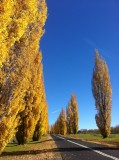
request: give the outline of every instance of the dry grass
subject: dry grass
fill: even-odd
[[[104,139],[100,134],[74,134],[76,135],[70,134],[72,135],[68,135],[66,136],[71,137],[79,139],[83,141],[83,140],[86,141],[92,142],[100,144],[103,144],[114,147],[119,148],[119,134],[112,134],[107,138]]]
[[[44,137],[39,141],[33,142],[32,141],[25,145],[18,145],[14,143],[12,143],[8,144],[8,145],[5,149],[0,158],[0,160],[49,160],[47,159],[52,160],[60,160],[62,159],[60,153],[56,152],[53,151],[56,149],[57,149],[57,147],[55,143],[51,137],[52,136],[48,135]]]

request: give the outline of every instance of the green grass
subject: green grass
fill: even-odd
[[[4,154],[5,154],[8,153],[6,154],[19,151],[28,151],[34,148],[37,148],[38,147],[40,143],[43,143],[41,142],[46,140],[46,137],[41,137],[43,138],[39,141],[29,141],[27,144],[23,145],[19,145],[16,143],[9,143],[6,147],[3,153]]]
[[[77,135],[70,134],[72,135],[68,135],[68,136],[80,139],[81,140],[92,141],[96,142],[100,142],[104,144],[112,144],[117,146],[118,148],[119,146],[119,134],[110,134],[110,136],[109,137],[104,139],[100,134],[75,134]]]
[[[7,153],[21,151],[26,151],[33,148],[34,147],[38,146],[34,144],[36,143],[34,142],[30,142],[24,145],[18,145],[15,143],[9,143],[5,149],[3,153],[6,153],[7,151]],[[28,145],[31,144],[33,145]],[[39,141],[39,143],[40,143],[40,142]]]

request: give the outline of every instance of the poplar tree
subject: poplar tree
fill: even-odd
[[[66,119],[66,113],[64,109],[62,108],[61,112],[57,120],[54,125],[51,126],[51,133],[59,134],[64,135],[67,133]]]
[[[60,125],[59,120],[59,116],[55,123],[51,126],[51,128],[50,132],[53,134],[60,134],[60,127],[59,123]]]
[[[66,112],[67,110],[67,133],[70,134],[76,134],[78,130],[78,125],[79,117],[78,108],[78,104],[76,99],[76,95],[74,94],[72,94],[71,97],[70,102],[69,100],[68,106]]]
[[[37,119],[36,123],[32,139],[34,140],[32,141],[38,141],[42,136],[47,134],[48,130],[48,107],[46,99],[45,90],[44,86],[43,84],[43,89],[42,93],[43,92],[40,104],[39,105],[40,111],[41,111],[39,115],[38,116],[38,121]]]
[[[67,133],[70,134],[74,131],[71,130],[74,128],[72,128],[73,114],[71,106],[71,103],[69,102],[67,108],[66,109],[66,113],[67,127]]]
[[[71,101],[70,99],[72,113],[73,114],[71,119],[72,127],[73,134],[76,134],[78,130],[78,122],[79,118],[78,113],[78,104],[76,99],[76,95],[73,93],[71,97]]]
[[[97,125],[103,137],[104,138],[108,137],[110,133],[111,118],[111,114],[112,98],[112,90],[111,86],[109,73],[108,71],[108,67],[105,61],[99,54],[97,50],[96,49],[95,56],[95,64],[93,73],[92,84],[92,90],[95,101],[95,105],[96,107],[97,113],[95,117]]]
[[[19,123],[21,120],[21,114],[26,107],[26,102],[25,97],[29,95],[28,91],[30,87],[30,79],[32,79],[33,71],[32,73],[31,69],[38,54],[39,50],[39,42],[44,32],[42,28],[44,26],[47,16],[47,8],[44,0],[24,0],[20,1],[9,0],[5,1],[1,1],[0,8],[0,20],[1,24],[0,33],[0,92],[1,90],[0,97],[0,154],[7,144],[15,134]]]
[[[65,135],[66,133],[71,134],[76,134],[78,130],[78,123],[79,119],[78,108],[78,104],[76,99],[76,95],[74,94],[72,94],[71,98],[68,104],[68,107],[66,109],[66,113],[64,109],[63,108],[57,120],[54,125],[51,126],[51,133],[53,133]]]
[[[39,52],[34,62],[30,71],[31,71],[31,74],[29,75],[32,75],[30,79],[29,80],[29,87],[26,92],[25,94],[24,101],[25,108],[20,114],[20,125],[18,126],[18,130],[16,134],[16,139],[17,137],[18,144],[23,144],[27,143],[28,140],[32,135],[35,129],[35,126],[38,120],[38,118],[42,108],[40,107],[41,99],[43,92],[43,83],[42,76],[43,72],[42,69],[42,65],[41,61],[42,59],[41,52],[39,55]]]
[[[62,108],[59,118],[60,120],[60,133],[61,135],[65,135],[67,133],[66,120],[66,113],[64,109]]]

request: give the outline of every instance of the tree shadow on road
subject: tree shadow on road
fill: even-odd
[[[43,140],[39,141],[41,140],[37,141],[31,141],[27,143],[29,144],[33,144],[44,143],[50,141],[55,141],[52,139],[48,139],[50,140],[46,140],[42,141]],[[61,139],[57,139],[56,141],[61,141]]]
[[[75,152],[73,151],[77,152],[90,151],[92,150],[85,148],[77,147],[75,148],[56,148],[50,149],[40,150],[36,150],[22,151],[7,152],[3,152],[1,156],[6,156],[11,155],[9,156],[24,155],[33,155],[46,153],[51,152],[61,152],[59,153],[66,152]],[[91,149],[103,151],[104,150],[112,150],[110,151],[115,150],[119,150],[119,149],[109,148],[102,148],[96,147]]]
[[[106,151],[110,150],[112,153],[112,151],[116,151],[116,149],[118,153],[119,149],[117,148],[107,147],[103,146],[105,147],[96,146],[91,148],[92,149],[84,148],[83,148],[79,146],[75,146],[73,147],[69,145],[70,146],[66,146],[60,147],[60,146],[57,148],[47,149],[35,150],[35,149],[23,151],[22,149],[22,151],[18,151],[8,152],[7,151],[2,153],[1,157],[4,156],[10,156],[25,155],[34,155],[46,153],[52,152],[56,153],[55,152],[57,153],[58,152],[62,153],[67,152],[79,152],[90,151],[95,150],[104,151],[108,150]],[[56,144],[60,143],[58,142],[63,143],[61,142],[65,140],[57,138],[51,137],[54,139],[44,140],[45,141],[30,142],[29,142],[28,146],[31,142],[31,144],[39,143],[40,146],[40,143],[44,143],[48,141],[55,141]]]

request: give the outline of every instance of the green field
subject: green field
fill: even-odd
[[[72,135],[68,135],[68,136],[80,139],[81,140],[91,141],[100,143],[104,144],[108,144],[115,145],[117,147],[119,147],[119,134],[112,134],[107,138],[103,139],[101,135],[99,134],[75,134],[77,135],[70,134]]]

